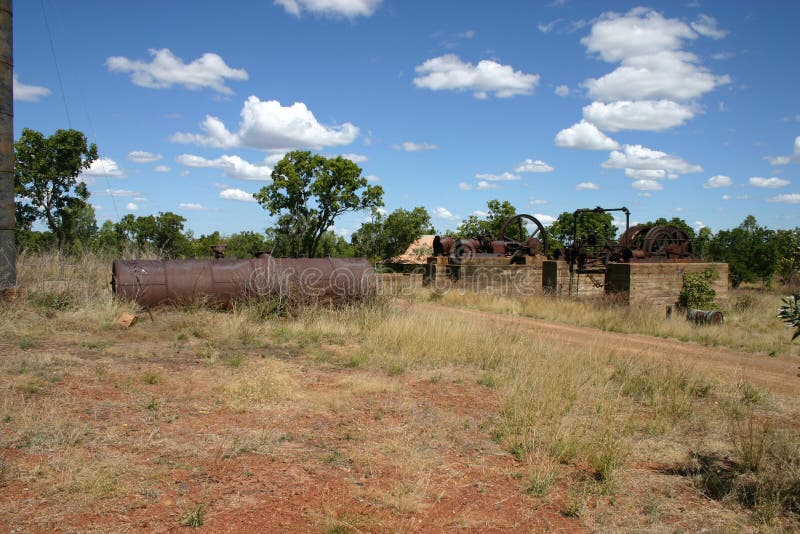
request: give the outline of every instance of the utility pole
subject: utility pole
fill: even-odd
[[[14,179],[13,106],[13,54],[12,21],[12,0],[0,0],[0,295],[8,290],[13,290],[16,286],[15,212],[14,197],[15,196]]]

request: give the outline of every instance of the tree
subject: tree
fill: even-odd
[[[774,240],[776,251],[776,273],[782,283],[787,284],[791,282],[797,275],[800,270],[800,227],[793,230],[777,230],[774,236]]]
[[[690,239],[694,240],[696,236],[695,230],[684,220],[678,217],[674,217],[670,220],[663,217],[651,222],[641,223],[640,226],[670,226],[678,228],[684,231]]]
[[[243,231],[228,236],[223,239],[227,246],[226,255],[230,257],[239,258],[253,258],[258,252],[270,252],[270,248],[263,234],[257,233],[250,231]]]
[[[416,207],[410,211],[400,208],[387,215],[375,212],[372,221],[363,224],[351,237],[351,241],[355,249],[355,254],[360,256],[379,257],[385,259],[391,258],[405,252],[410,244],[426,233],[433,233],[430,216],[424,207]]]
[[[70,223],[70,217],[81,210],[86,204],[89,194],[85,184],[79,184],[77,178],[82,171],[89,168],[97,158],[97,148],[95,144],[89,145],[83,133],[75,130],[58,130],[48,138],[39,132],[25,128],[21,137],[15,144],[15,192],[18,206],[15,213],[18,222],[29,226],[34,220],[44,220],[51,231],[55,234],[59,250],[61,250],[67,237],[65,229]]]
[[[598,244],[600,244],[614,240],[618,229],[613,225],[613,216],[607,212],[583,212],[578,216],[577,233],[577,240],[586,243],[590,240],[590,236],[594,236]],[[564,212],[547,228],[551,241],[550,250],[561,247],[573,241],[574,225],[574,214],[569,212]]]
[[[161,256],[170,257],[178,257],[188,255],[191,251],[189,238],[184,232],[185,218],[172,212],[161,212],[156,216],[151,215],[135,217],[132,213],[126,215],[113,227],[120,243],[128,241],[136,245],[140,250],[149,247],[154,248]]]
[[[729,263],[729,274],[732,285],[737,288],[742,282],[754,282],[759,280],[767,284],[775,271],[776,257],[775,244],[773,240],[774,232],[758,225],[755,217],[749,215],[736,229],[719,231],[708,243],[706,250],[710,259],[714,261],[721,261]]]
[[[306,151],[294,151],[288,153],[273,169],[272,182],[254,195],[259,204],[272,215],[279,215],[275,235],[276,239],[282,240],[290,256],[304,255],[314,258],[321,238],[333,225],[336,218],[346,212],[365,210],[382,206],[383,189],[379,186],[371,186],[361,174],[361,168],[350,160],[342,157],[329,158]]]
[[[505,221],[517,214],[516,209],[510,202],[494,199],[487,202],[488,213],[484,219],[476,215],[471,215],[464,220],[457,230],[457,234],[463,237],[475,237],[486,234],[497,237]]]

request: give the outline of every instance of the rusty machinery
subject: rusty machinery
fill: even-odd
[[[112,291],[116,297],[131,300],[144,307],[166,304],[182,304],[199,301],[219,305],[229,305],[236,301],[253,298],[271,298],[293,303],[322,303],[341,304],[368,299],[377,293],[377,280],[375,271],[366,258],[275,258],[264,252],[251,259],[224,259],[225,245],[212,246],[216,259],[174,260],[114,260],[112,268]]]
[[[605,272],[609,263],[639,261],[653,262],[662,261],[686,261],[693,256],[691,239],[683,229],[672,226],[656,226],[640,225],[630,226],[630,212],[626,207],[616,208],[595,207],[576,210],[573,214],[573,230],[572,243],[554,253],[555,259],[564,258],[569,265],[571,273],[586,274],[599,274]],[[578,221],[584,214],[622,211],[626,217],[625,229],[618,242],[608,241],[600,243],[595,234],[590,234],[585,242],[578,238]]]
[[[548,248],[547,236],[544,227],[538,219],[528,214],[518,214],[506,219],[495,239],[489,234],[483,234],[475,237],[458,239],[448,236],[435,236],[433,243],[433,256],[450,256],[467,259],[485,257],[509,257],[510,263],[524,263],[526,256],[546,255]]]

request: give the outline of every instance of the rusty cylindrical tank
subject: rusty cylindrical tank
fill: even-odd
[[[221,305],[229,305],[233,302],[250,298],[275,298],[294,303],[311,303],[315,302],[339,304],[366,300],[377,293],[377,280],[375,271],[366,258],[346,258],[284,259],[263,255],[252,259],[176,260],[114,260],[112,268],[112,290],[116,297],[131,300],[146,307],[168,304],[180,304],[198,300],[202,300]]]

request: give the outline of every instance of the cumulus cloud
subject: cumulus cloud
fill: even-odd
[[[768,188],[778,188],[783,187],[790,184],[790,181],[788,180],[776,177],[765,178],[763,177],[750,177],[748,181],[750,185],[755,187]]]
[[[475,175],[475,178],[482,180],[491,181],[495,182],[498,181],[517,181],[521,179],[521,177],[517,175],[508,172],[504,172],[506,173],[498,174],[480,173]]]
[[[13,100],[18,101],[37,102],[42,98],[50,95],[51,91],[45,87],[25,84],[19,81],[18,76],[15,72],[12,80],[13,88]]]
[[[692,107],[684,105],[668,100],[648,100],[636,101],[622,100],[610,103],[595,102],[583,108],[583,115],[585,119],[603,130],[613,132],[627,130],[663,131],[683,124],[694,117],[695,112]]]
[[[494,189],[498,187],[498,184],[496,182],[492,182],[484,180],[481,180],[477,182],[476,187],[479,191],[480,190]]]
[[[460,220],[460,216],[452,214],[447,208],[443,207],[437,207],[434,211],[433,216],[434,218],[453,221]]]
[[[199,58],[187,64],[168,49],[148,49],[149,54],[153,57],[150,63],[140,60],[133,60],[119,56],[114,56],[107,58],[106,65],[110,72],[131,73],[131,82],[138,86],[157,89],[169,88],[177,84],[191,90],[198,90],[202,88],[208,88],[223,94],[229,95],[234,93],[225,83],[226,79],[235,80],[248,80],[248,73],[243,69],[236,69],[229,67],[219,55],[212,53],[206,53]]]
[[[368,157],[365,155],[358,154],[354,154],[350,153],[352,154],[342,154],[341,157],[345,159],[348,159],[353,162],[359,164],[357,163],[362,163],[368,161]]]
[[[581,122],[560,131],[555,138],[555,145],[561,147],[588,150],[610,150],[618,148],[619,144],[614,140],[603,133],[592,123],[582,120]]]
[[[414,142],[408,141],[399,144],[393,145],[393,149],[402,150],[408,152],[429,151],[439,149],[438,145],[425,142],[421,143]]]
[[[520,71],[516,71],[510,66],[501,64],[491,60],[482,60],[476,65],[464,62],[457,56],[453,54],[449,54],[430,59],[415,68],[418,76],[414,78],[414,83],[417,87],[436,90],[471,91],[477,99],[485,99],[492,93],[499,98],[507,98],[519,95],[531,94],[539,83],[539,74],[527,74]]]
[[[578,184],[577,184],[575,189],[578,190],[596,190],[601,189],[599,185],[592,182],[582,182]]]
[[[566,85],[559,85],[555,88],[554,92],[557,96],[561,97],[565,97],[569,95],[570,91],[569,87]]]
[[[642,171],[662,171],[668,179],[674,175],[703,172],[702,166],[691,164],[679,157],[638,145],[624,145],[622,149],[612,151],[607,161],[601,165],[606,168],[632,169]]]
[[[639,179],[662,180],[666,178],[674,179],[678,177],[673,173],[668,174],[665,170],[657,169],[638,169],[626,168],[624,171],[626,176],[635,179]]]
[[[699,60],[695,55],[682,50],[685,41],[696,39],[699,35],[690,26],[677,19],[667,19],[654,10],[639,7],[633,9],[626,14],[606,13],[594,24],[589,35],[581,40],[589,52],[598,54],[604,61],[621,64],[614,71],[597,79],[591,78],[584,82],[590,97],[602,101],[627,100],[653,100],[662,99],[682,101],[696,99],[720,85],[730,83],[730,76],[715,76],[699,64]]]
[[[196,203],[186,202],[188,203],[179,203],[179,208],[184,210],[195,211],[202,211],[207,209],[206,207],[200,204]]]
[[[769,165],[776,166],[783,166],[789,164],[791,161],[791,157],[787,156],[767,156],[763,158],[771,164]]]
[[[715,175],[708,179],[703,185],[703,187],[708,189],[728,187],[732,185],[732,181],[730,177],[723,175]]]
[[[132,202],[128,202],[130,203],[127,203],[125,209],[128,211],[132,211],[130,212],[136,211],[140,208],[139,207],[136,203]]]
[[[370,17],[376,10],[383,0],[275,0],[275,4],[279,5],[284,8],[286,12],[298,17],[305,11],[318,15],[339,17],[354,18],[359,16]]]
[[[215,159],[207,159],[200,156],[188,154],[181,154],[176,159],[176,161],[188,167],[201,168],[214,168],[222,170],[227,178],[260,181],[269,181],[272,170],[272,167],[268,165],[259,165],[250,163],[238,156],[234,155],[223,155]]]
[[[381,181],[381,178],[375,175],[367,175],[365,177],[368,182],[377,182]]]
[[[543,161],[539,160],[526,159],[526,160],[518,165],[514,170],[514,172],[519,172],[542,173],[551,172],[555,169]]]
[[[113,178],[120,178],[125,177],[125,172],[121,169],[116,161],[110,158],[98,157],[91,165],[89,168],[81,172],[79,179],[88,183],[94,183],[94,179],[98,177]]]
[[[256,202],[256,201],[252,194],[236,188],[228,188],[223,190],[219,192],[219,197],[227,200],[231,200],[243,202]]]
[[[160,154],[155,154],[145,151],[140,151],[138,150],[129,152],[126,159],[135,163],[151,163],[161,159],[164,157]]]
[[[298,102],[285,107],[275,100],[263,101],[251,95],[245,102],[240,113],[241,121],[237,132],[230,132],[219,118],[207,115],[200,127],[205,133],[175,133],[169,139],[178,143],[190,143],[218,148],[229,148],[243,146],[266,150],[279,150],[286,151],[298,148],[306,148],[319,149],[325,147],[351,144],[359,135],[359,128],[348,122],[338,126],[327,126],[320,124],[304,103]]]
[[[795,204],[800,204],[800,193],[793,193],[791,194],[783,194],[768,198],[767,201],[770,202],[775,202]]]
[[[109,188],[103,190],[101,194],[117,197],[137,197],[142,196],[140,192],[130,190],[122,189],[107,189]]]
[[[163,173],[171,172],[171,168],[165,165],[159,165],[154,168],[155,173],[156,172]]]
[[[656,180],[646,179],[640,179],[634,181],[631,185],[631,187],[638,190],[647,191],[662,190],[663,188],[660,182]]]
[[[534,205],[544,205],[549,204],[549,201],[541,199],[538,199],[532,196],[529,200],[529,204],[533,206]]]
[[[728,32],[717,27],[717,20],[710,16],[704,14],[700,14],[697,19],[697,20],[691,23],[691,27],[699,34],[716,40],[724,38]]]
[[[460,190],[472,190],[473,188],[473,186],[467,182],[465,182],[461,181],[463,182],[459,182],[458,186]]]
[[[556,218],[550,215],[540,213],[536,213],[535,212],[534,217],[541,222],[544,226],[551,225],[554,221],[555,223]]]

